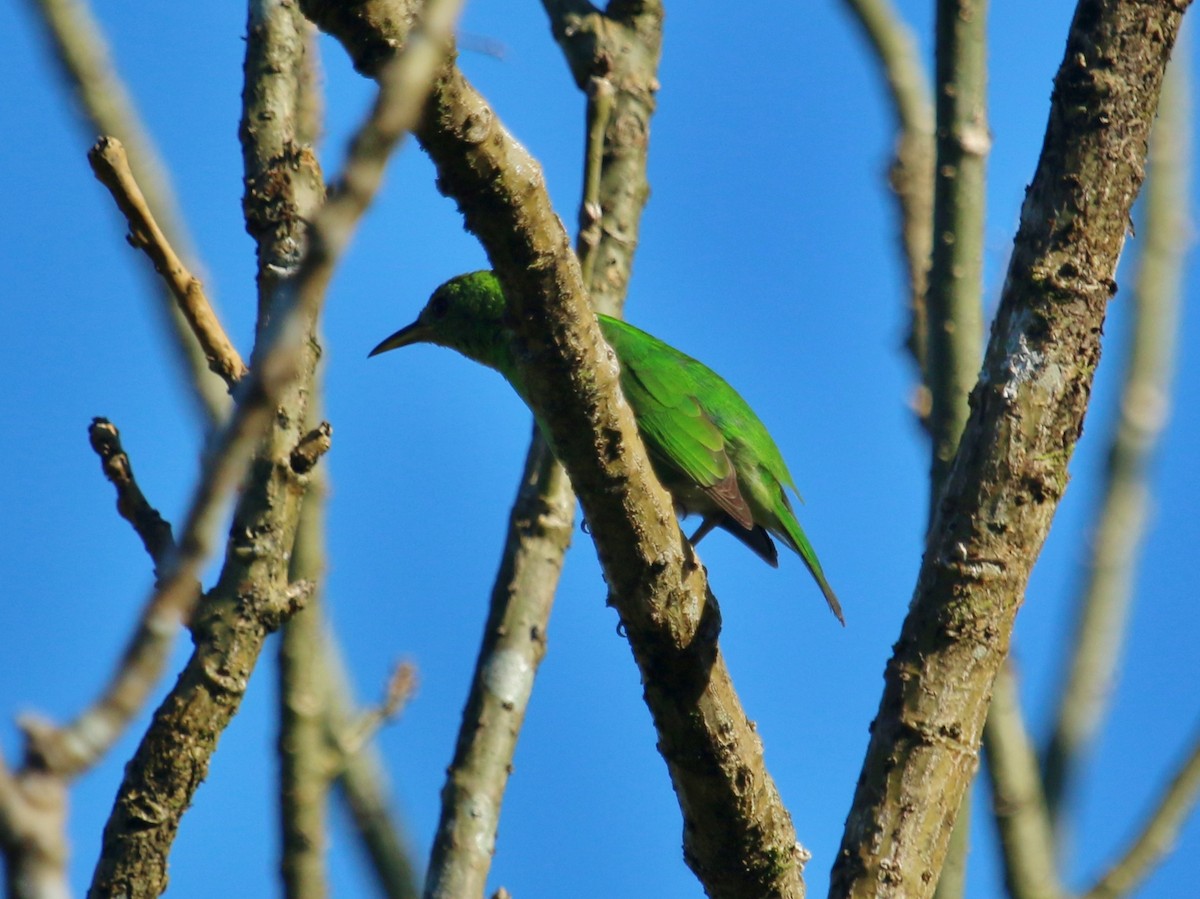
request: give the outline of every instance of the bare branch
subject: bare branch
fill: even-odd
[[[452,761],[442,793],[442,808],[427,875],[426,898],[483,895],[494,849],[500,809],[537,669],[545,655],[547,626],[564,555],[571,538],[575,501],[567,476],[535,430],[518,494],[511,512],[505,548],[492,592],[488,618]]]
[[[325,737],[325,719],[328,689],[326,670],[322,664],[327,625],[322,609],[322,593],[315,590],[304,607],[285,623],[278,645],[279,709],[278,747],[280,780],[279,818],[281,837],[280,869],[287,899],[322,899],[329,894],[325,862],[328,840],[326,826],[329,788],[335,771],[334,754]],[[288,577],[291,583],[320,583],[323,577],[324,479],[320,469],[309,484],[293,541]],[[317,414],[310,403],[309,420]]]
[[[1083,894],[1083,899],[1115,899],[1130,895],[1153,868],[1173,847],[1180,829],[1200,798],[1200,734],[1194,740],[1183,763],[1172,776],[1159,800],[1122,857],[1099,880],[1094,886]]]
[[[938,0],[936,22],[936,173],[934,185],[933,244],[926,303],[928,320],[926,381],[931,399],[929,426],[932,442],[930,521],[969,413],[967,398],[975,383],[982,354],[982,285],[986,158],[990,145],[986,108],[986,0]]]
[[[969,414],[968,396],[978,372],[982,353],[982,286],[986,188],[985,162],[990,140],[987,128],[987,0],[937,0],[935,40],[936,159],[933,179],[932,248],[926,295],[921,303],[914,303],[913,328],[920,326],[923,314],[928,332],[910,334],[909,346],[922,369],[929,410],[917,409],[931,437],[929,522],[933,521],[950,465]],[[904,48],[902,25],[890,22],[891,56],[879,55],[905,70],[891,79],[902,130],[899,153],[915,154],[923,166],[921,110],[923,77]],[[968,840],[970,795],[967,791],[954,828],[963,830],[950,844],[957,855],[949,858],[950,878],[938,878],[937,899],[959,899],[963,894]],[[899,154],[892,174],[903,179],[897,193],[902,211],[904,242],[911,253],[921,248],[906,231],[919,225],[921,174],[904,171],[905,157]],[[914,282],[921,277],[910,261],[910,277]],[[888,15],[875,11],[871,21],[885,21]]]
[[[416,691],[418,681],[416,666],[408,660],[397,664],[388,680],[383,701],[363,711],[355,721],[334,736],[335,744],[343,756],[355,755],[368,742],[383,725],[392,721],[398,716]]]
[[[66,839],[67,779],[32,765],[25,764],[20,771],[11,771],[0,755],[0,849],[4,862],[6,896],[10,899],[69,899],[70,890],[67,878],[67,861],[68,847]]]
[[[347,676],[337,652],[332,631],[322,612],[322,597],[318,591],[310,604],[286,624],[280,649],[282,721],[281,732],[283,799],[280,810],[285,822],[284,867],[312,865],[324,841],[326,795],[331,776],[336,778],[383,894],[398,899],[414,899],[419,893],[407,850],[386,801],[388,781],[375,746],[365,745],[352,755],[338,754],[333,735],[345,732],[357,714]],[[302,438],[289,459],[295,473],[313,472],[293,550],[291,577],[315,581],[324,564],[320,528],[324,478],[321,469],[312,467],[328,447],[331,430],[326,422]],[[290,60],[296,78],[293,140],[301,149],[314,144],[320,130],[320,91],[317,84],[316,28],[303,22],[305,53]],[[266,152],[248,161],[248,197],[261,196],[267,210],[288,208],[284,198],[277,198],[272,177],[290,178],[287,163],[298,154],[285,141],[273,139],[273,144],[260,145]],[[290,263],[286,245],[291,235],[258,211],[258,202],[246,211],[264,240],[260,244],[260,259],[270,266]],[[286,85],[258,94],[264,102],[246,104],[262,112],[246,116],[246,130],[274,127],[262,115],[286,99]],[[301,162],[316,167],[311,154],[300,154]],[[295,880],[313,881],[312,876],[297,870]],[[265,239],[279,234],[279,246],[271,247]],[[260,269],[260,279],[271,274]]]
[[[262,447],[256,475],[242,494],[231,530],[231,542],[222,574],[195,623],[196,649],[171,694],[167,697],[127,769],[113,813],[105,829],[104,844],[90,892],[90,896],[157,896],[165,884],[166,860],[184,810],[205,773],[218,736],[235,714],[267,633],[293,612],[281,547],[291,547],[302,491],[295,483],[286,458],[296,443],[316,356],[312,333],[332,268],[379,185],[386,158],[420,110],[430,77],[444,56],[457,4],[434,1],[426,11],[425,36],[411,41],[405,51],[382,75],[379,100],[352,143],[341,184],[312,220],[308,251],[295,279],[282,282],[270,307],[273,321],[261,331],[253,369],[239,386],[236,420],[250,416],[247,408],[267,407],[260,426],[276,423]],[[283,419],[270,413],[282,402],[292,413]]]
[[[587,84],[587,131],[585,148],[584,184],[580,206],[576,250],[585,284],[591,285],[603,229],[603,209],[601,203],[601,189],[605,155],[605,135],[613,113],[615,94],[611,81],[604,77],[592,76]]]
[[[312,30],[294,4],[275,0],[252,0],[248,7],[240,137],[244,172],[243,211],[247,230],[256,243],[257,329],[260,336],[270,323],[281,280],[294,276],[307,248],[307,224],[324,200],[325,184],[312,147],[302,136],[318,128],[311,55],[316,51]],[[313,467],[330,445],[331,427],[326,423],[300,437],[287,455],[291,473],[307,481],[303,504],[298,511],[287,574],[290,589],[311,584],[305,606],[285,622],[278,652],[280,874],[287,899],[323,899],[330,894],[325,855],[328,843],[326,824],[329,789],[333,772],[333,754],[324,739],[322,715],[325,692],[321,669],[314,663],[326,623],[321,612],[323,556],[319,550],[323,521],[324,475]],[[319,415],[320,385],[315,364],[305,386],[304,427],[310,428]]]
[[[1010,899],[1057,899],[1063,895],[1055,859],[1053,834],[1042,786],[1036,751],[1023,720],[1016,680],[1010,663],[1006,663],[997,675],[983,738],[994,813],[999,834],[1006,887]]]
[[[121,142],[113,136],[100,137],[87,156],[97,178],[108,188],[129,224],[128,240],[131,246],[144,251],[168,285],[204,353],[211,371],[220,376],[231,389],[245,374],[246,366],[218,320],[198,279],[187,270],[167,241],[134,178]]]
[[[649,196],[647,169],[651,117],[655,109],[662,35],[663,8],[658,2],[624,3],[612,0],[603,13],[585,0],[542,0],[554,33],[578,87],[588,95],[588,136],[578,247],[585,282],[594,310],[619,316],[629,284],[642,213]]]
[[[32,0],[58,63],[68,83],[74,88],[89,135],[112,134],[125,145],[133,172],[170,245],[185,259],[195,259],[193,243],[183,222],[164,167],[138,115],[126,87],[114,67],[102,29],[84,0]],[[156,307],[165,313],[163,319],[170,324],[169,333],[186,371],[186,383],[209,426],[225,417],[231,405],[228,393],[208,374],[206,357],[175,301],[172,292],[160,278],[154,278],[156,293],[162,300]]]
[[[700,567],[678,526],[669,497],[654,479],[631,413],[617,387],[617,369],[589,309],[577,259],[547,196],[539,165],[503,127],[494,112],[456,69],[449,66],[438,78],[416,134],[439,170],[439,187],[456,199],[468,226],[482,241],[512,306],[529,402],[550,433],[583,503],[611,591],[610,602],[618,609],[645,684],[645,694],[685,819],[685,858],[712,895],[802,895],[805,854],[764,762],[761,743],[737,697],[716,641],[720,615]],[[304,11],[345,43],[358,69],[369,73],[388,48],[404,43],[400,13],[370,21],[361,15],[347,22],[339,5],[306,0]]]
[[[88,431],[91,446],[100,458],[103,472],[116,489],[118,513],[133,526],[156,567],[164,563],[175,547],[170,525],[146,499],[134,477],[132,465],[122,446],[117,428],[106,419],[98,417],[93,419]]]
[[[934,187],[934,112],[929,81],[917,49],[914,35],[889,0],[845,0],[847,7],[861,27],[874,52],[889,89],[898,130],[895,154],[889,173],[889,182],[896,196],[901,238],[900,245],[909,280],[910,324],[906,343],[919,373],[923,395],[914,403],[919,419],[925,421],[929,412],[927,342],[929,331],[926,315],[927,274],[929,270],[933,229],[932,218]]]
[[[971,840],[971,811],[974,800],[972,791],[968,789],[964,796],[949,840],[946,858],[939,876],[936,890],[934,894],[935,899],[958,899],[965,895],[966,886],[967,866]]]
[[[1191,170],[1188,65],[1171,65],[1164,81],[1162,102],[1150,141],[1149,172],[1140,233],[1143,243],[1131,299],[1132,333],[1119,405],[1119,416],[1110,445],[1095,534],[1089,542],[1091,551],[1076,603],[1076,620],[1069,658],[1044,763],[1047,796],[1053,817],[1061,824],[1061,811],[1070,783],[1107,710],[1122,652],[1126,623],[1133,596],[1133,580],[1150,504],[1148,468],[1168,416],[1182,302],[1184,259],[1194,234],[1187,207],[1179,198],[1190,196]]]
[[[564,555],[571,539],[576,499],[564,471],[535,426],[509,524],[505,549],[493,589],[488,620],[443,797],[443,806],[427,876],[427,896],[482,895],[494,851],[500,809],[534,678],[546,650],[547,628]],[[648,193],[645,172],[649,116],[653,110],[653,92],[661,38],[661,9],[610,21],[587,4],[547,4],[553,28],[574,71],[590,72],[578,83],[587,90],[586,145],[576,251],[593,304],[617,315],[623,303],[642,210]],[[590,17],[584,29],[565,21],[566,16],[581,13]],[[618,110],[624,127],[610,127]],[[495,814],[479,815],[479,808],[495,809]],[[597,259],[608,260],[597,275]]]
[[[966,427],[935,518],[910,609],[885,674],[885,688],[832,878],[831,896],[928,896],[933,892],[957,811],[974,771],[992,682],[1008,651],[1012,628],[1027,582],[1066,483],[1068,461],[1080,432],[1099,351],[1099,339],[1131,206],[1142,180],[1142,165],[1163,74],[1186,4],[1146,4],[1132,0],[1117,0],[1102,5],[1082,4],[1073,21],[1056,83],[1042,155],[1027,195],[999,310]]]
[[[143,706],[159,680],[180,624],[152,598],[145,606],[117,666],[101,695],[69,724],[61,727],[28,715],[20,722],[27,738],[27,753],[39,769],[52,773],[66,781],[93,766],[108,751]],[[119,513],[134,526],[153,562],[160,583],[176,552],[170,526],[148,502],[135,481],[132,466],[121,445],[119,432],[109,421],[97,417],[88,429],[92,447],[101,458],[103,472],[117,490]],[[193,581],[190,593],[197,596],[200,587]]]
[[[325,198],[325,183],[312,147],[298,139],[298,130],[311,130],[302,119],[308,113],[301,108],[305,91],[304,62],[311,51],[307,24],[295,5],[279,0],[256,0],[249,4],[242,115],[239,130],[243,154],[244,180],[243,208],[247,231],[256,242],[259,309],[257,319],[259,332],[271,322],[272,312],[268,305],[276,301],[278,284],[295,275],[307,249],[307,222]]]
[[[365,746],[358,754],[348,757],[337,784],[353,820],[358,835],[367,853],[375,879],[382,893],[392,899],[416,899],[421,893],[417,872],[404,836],[397,826],[384,789],[388,783],[385,767],[378,753]]]
[[[387,800],[390,791],[386,769],[375,746],[367,742],[353,754],[343,756],[337,762],[337,785],[350,813],[360,840],[365,849],[381,893],[394,899],[416,899],[421,892],[409,849]],[[348,675],[335,645],[327,639],[320,642],[319,655],[309,661],[320,669],[327,687],[323,718],[326,743],[336,748],[339,735],[347,731],[356,717]]]
[[[19,772],[9,772],[0,758],[0,844],[3,848],[10,896],[34,899],[68,896],[66,877],[67,847],[65,831],[68,786],[72,778],[95,764],[111,747],[141,708],[157,683],[179,627],[178,619],[166,614],[153,598],[147,603],[117,667],[101,695],[70,724],[60,727],[36,715],[23,715],[17,724],[25,733],[25,762]],[[103,470],[118,492],[118,512],[133,524],[161,575],[176,553],[170,527],[145,499],[134,478],[131,464],[122,447],[118,430],[104,419],[95,419],[88,431],[93,447],[101,458]]]

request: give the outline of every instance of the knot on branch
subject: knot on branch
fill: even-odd
[[[146,499],[135,480],[131,463],[122,446],[118,429],[106,418],[96,416],[88,428],[90,446],[100,458],[103,473],[117,491],[117,512],[133,526],[155,564],[156,574],[161,575],[161,568],[175,547],[170,525]]]
[[[314,468],[319,460],[331,447],[332,425],[324,420],[321,424],[304,435],[290,454],[289,463],[293,472],[298,475],[305,475]]]

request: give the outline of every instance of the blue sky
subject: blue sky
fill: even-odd
[[[891,201],[883,186],[892,128],[878,75],[840,4],[831,0],[738,16],[714,2],[669,5],[649,173],[652,186],[627,309],[628,318],[719,370],[756,408],[786,455],[806,501],[799,514],[845,607],[849,627],[838,627],[797,558],[773,571],[722,534],[703,543],[703,557],[724,612],[723,650],[802,841],[815,855],[807,874],[812,896],[824,893],[889,658],[919,566],[926,497],[927,450],[907,406],[914,378],[901,346],[905,325]],[[89,700],[110,669],[152,580],[138,540],[118,517],[85,435],[91,417],[104,414],[119,426],[145,492],[169,519],[178,521],[196,473],[199,439],[145,290],[145,260],[126,247],[109,195],[93,180],[84,155],[95,137],[79,126],[25,5],[4,4],[0,18],[7,215],[0,222],[6,437],[0,444],[0,506],[9,510],[0,569],[7,596],[0,606],[0,742],[11,759],[18,749],[12,715],[31,709],[65,720]],[[335,426],[329,536],[331,612],[363,697],[375,699],[394,659],[410,656],[421,669],[421,692],[380,741],[418,859],[426,858],[529,428],[529,415],[499,377],[434,347],[367,360],[367,349],[412,318],[439,281],[485,262],[450,201],[436,194],[430,164],[413,144],[404,147],[333,282],[325,316],[327,417]],[[618,634],[589,538],[577,529],[505,804],[491,884],[520,896],[702,896],[680,854],[680,819],[627,645]],[[1200,323],[1185,309],[1172,420],[1152,469],[1154,497],[1124,665],[1107,722],[1081,780],[1067,882],[1080,887],[1119,849],[1196,727],[1199,618],[1190,559],[1200,538],[1195,451],[1200,442]],[[169,166],[229,332],[247,354],[253,327],[253,244],[242,228],[238,125],[245,12],[236,4],[103,4],[97,6],[118,63]],[[269,894],[275,883],[272,644],[184,822],[171,861],[172,896]],[[574,223],[581,177],[583,105],[537,3],[468,3],[462,30],[506,47],[503,60],[465,52],[460,64],[543,167],[562,219]],[[1073,3],[1016,0],[993,9],[986,303],[994,306],[1026,182],[1031,178]],[[1032,728],[1043,734],[1092,518],[1125,340],[1125,294],[1113,301],[1093,403],[1067,492],[1018,621],[1014,654]],[[72,793],[73,882],[86,886],[122,767],[144,725],[144,719]],[[339,169],[347,135],[373,96],[334,43],[323,43],[329,122],[321,157],[328,173]],[[1200,821],[1193,815],[1176,852],[1142,891],[1145,896],[1184,896],[1200,874]],[[970,861],[970,896],[995,896],[1000,880],[983,799]],[[366,889],[343,818],[335,814],[331,864],[338,894]],[[930,3],[901,4],[928,44]],[[1186,283],[1200,277],[1194,253]]]

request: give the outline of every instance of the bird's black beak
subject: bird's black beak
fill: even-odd
[[[371,350],[367,357],[372,357],[382,353],[426,340],[428,336],[428,328],[419,320],[396,332],[384,340]]]

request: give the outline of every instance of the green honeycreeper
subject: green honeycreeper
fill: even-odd
[[[682,514],[700,513],[703,521],[691,539],[693,545],[716,526],[735,536],[773,567],[778,565],[777,551],[769,535],[774,534],[802,558],[838,620],[844,624],[841,607],[823,572],[813,548],[797,520],[784,488],[797,489],[773,438],[751,408],[727,382],[703,364],[625,322],[601,314],[596,316],[602,333],[619,361],[621,390],[630,405],[657,476]],[[456,276],[437,288],[415,322],[391,335],[372,350],[370,356],[423,341],[444,346],[501,373],[525,399],[513,351],[513,336],[506,318],[506,302],[497,278],[488,270]]]

